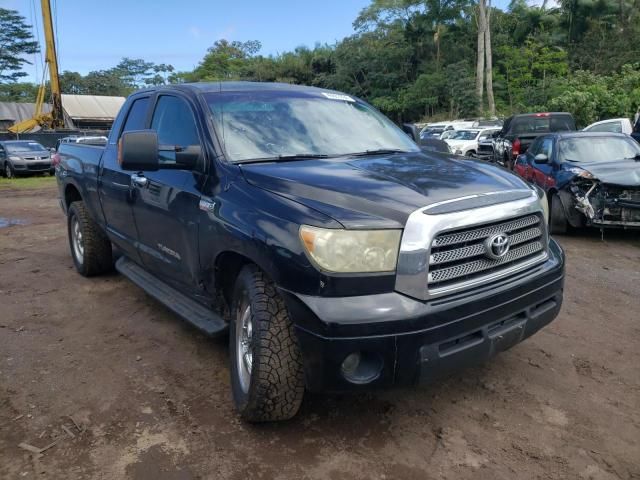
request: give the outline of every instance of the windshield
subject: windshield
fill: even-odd
[[[346,95],[323,92],[260,91],[256,92],[238,92],[212,93],[205,96],[209,105],[217,132],[220,137],[228,159],[233,162],[238,162],[300,155],[305,156],[335,156],[379,150],[419,151],[419,147],[403,132],[384,116],[369,106]]]
[[[433,136],[442,134],[445,130],[445,128],[443,127],[428,127],[421,132],[425,135],[429,135]]]
[[[36,142],[7,142],[4,144],[8,152],[12,153],[29,152],[40,152],[46,150],[46,148],[40,144]]]
[[[471,130],[459,130],[455,132],[455,134],[449,139],[456,140],[474,140],[478,137],[479,131]]]
[[[567,161],[574,162],[604,162],[608,161],[633,158],[637,155],[640,155],[640,144],[629,138],[621,137],[599,137],[577,137],[564,139],[559,142],[559,158],[561,162]]]

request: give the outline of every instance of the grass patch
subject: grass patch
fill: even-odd
[[[0,178],[0,189],[34,189],[45,188],[53,186],[56,184],[55,176],[47,176],[38,175],[34,176],[30,176],[11,178],[13,179]]]

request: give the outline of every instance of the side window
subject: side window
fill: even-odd
[[[553,147],[553,139],[551,138],[545,138],[541,143],[540,151],[537,153],[541,153],[545,155],[550,159],[551,159]]]
[[[607,122],[590,128],[588,131],[595,132],[605,132],[622,133],[622,126],[620,121],[616,121],[614,122]]]
[[[151,128],[157,131],[159,145],[177,146],[186,147],[200,144],[197,128],[189,105],[183,100],[177,97],[171,96],[161,96],[158,100],[153,114]]]
[[[542,143],[542,139],[536,139],[530,147],[529,146],[528,152],[531,156],[535,157],[539,152],[540,154],[540,147]]]
[[[126,131],[140,130],[145,128],[145,123],[149,102],[149,97],[143,97],[134,101],[130,108],[123,128],[121,133],[128,132]]]
[[[545,138],[539,143],[539,147],[538,150],[535,154],[534,157],[539,154],[541,153],[547,156],[548,159],[551,159],[551,154],[553,151],[553,139],[551,138]]]

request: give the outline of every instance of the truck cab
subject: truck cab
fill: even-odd
[[[576,130],[575,121],[570,113],[562,112],[547,112],[543,113],[533,113],[514,115],[505,120],[503,127],[493,140],[493,157],[495,162],[513,170],[517,157],[526,152],[529,146],[540,136],[555,132]]]

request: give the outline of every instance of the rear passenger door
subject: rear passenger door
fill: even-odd
[[[156,99],[149,127],[157,132],[160,149],[160,170],[152,172],[140,172],[138,176],[144,179],[144,183],[134,184],[135,195],[134,214],[139,234],[139,250],[144,266],[159,277],[179,288],[191,290],[199,281],[198,223],[200,194],[199,189],[205,174],[204,151],[201,140],[201,133],[188,98],[175,94],[161,94]],[[175,148],[195,147],[201,147],[201,159],[195,170],[161,168],[175,162]]]
[[[136,245],[138,234],[134,220],[133,211],[133,200],[131,185],[131,172],[122,170],[118,162],[117,153],[117,143],[122,133],[146,128],[148,115],[151,104],[151,97],[147,95],[134,98],[122,125],[116,125],[103,154],[99,187],[102,208],[106,223],[106,229],[111,241],[115,244],[129,257],[139,263],[141,262]]]

